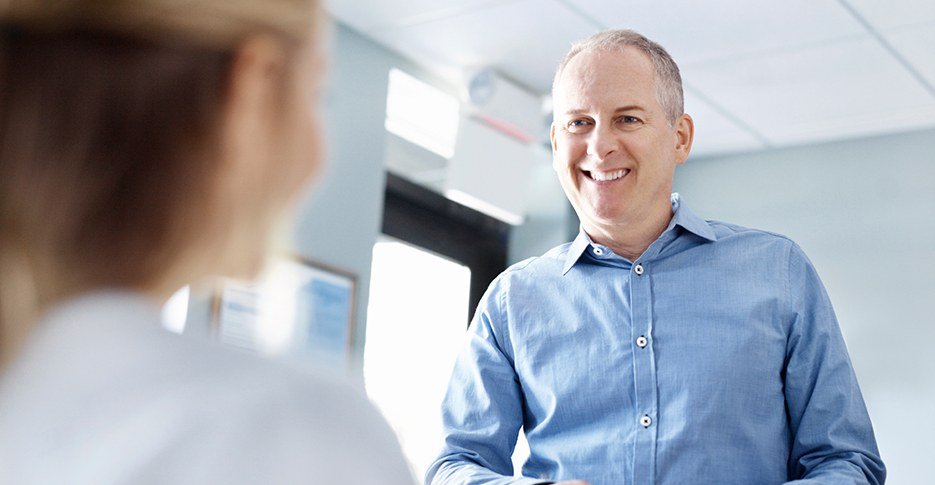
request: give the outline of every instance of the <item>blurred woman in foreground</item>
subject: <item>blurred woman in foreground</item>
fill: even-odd
[[[0,360],[0,483],[412,483],[391,430],[357,391],[331,381],[162,331],[159,307],[176,288],[212,275],[252,277],[261,269],[274,223],[316,172],[321,160],[316,113],[323,58],[318,7],[313,0],[10,0],[0,3]]]

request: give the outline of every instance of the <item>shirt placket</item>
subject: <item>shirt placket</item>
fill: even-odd
[[[647,264],[638,260],[630,269],[630,291],[632,324],[630,344],[632,348],[636,405],[635,421],[631,424],[636,428],[633,470],[633,484],[653,484],[655,479],[655,462],[658,419],[657,388],[652,336],[652,303],[650,269]]]

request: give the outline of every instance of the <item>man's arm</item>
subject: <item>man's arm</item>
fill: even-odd
[[[789,469],[789,478],[796,478],[795,483],[855,483],[883,484],[885,479],[885,467],[879,455],[870,420],[829,298],[813,266],[798,246],[793,245],[790,254],[788,295],[792,313],[788,338],[784,380],[786,404],[793,435]]]
[[[528,479],[515,479],[511,459],[523,418],[521,390],[509,350],[503,348],[509,345],[505,335],[506,327],[501,315],[501,287],[499,279],[490,288],[479,306],[468,332],[468,340],[457,359],[442,407],[444,446],[439,458],[428,469],[425,479],[426,485],[522,484],[526,485],[548,483],[548,480]]]

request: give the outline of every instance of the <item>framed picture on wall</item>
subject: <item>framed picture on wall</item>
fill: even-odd
[[[353,274],[297,256],[277,257],[256,283],[227,279],[220,282],[215,292],[214,311],[214,328],[218,339],[226,345],[270,355],[287,355],[293,357],[311,357],[337,362],[348,362],[354,343],[354,312],[356,301],[356,278]]]

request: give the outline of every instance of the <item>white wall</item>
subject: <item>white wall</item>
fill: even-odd
[[[935,472],[935,371],[935,315],[932,308],[935,289],[935,130],[708,159],[689,160],[676,174],[676,188],[699,215],[786,234],[799,243],[816,265],[834,304],[874,425],[881,451],[893,484],[929,483]]]

